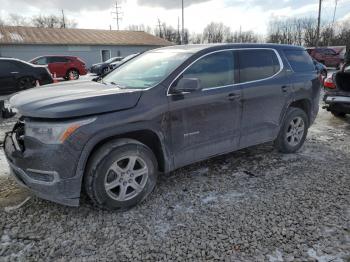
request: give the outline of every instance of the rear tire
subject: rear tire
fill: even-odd
[[[292,107],[287,110],[284,122],[280,130],[280,132],[275,142],[275,147],[282,153],[291,154],[289,153],[294,153],[300,149],[304,143],[308,132],[309,124],[308,118],[306,114],[303,110],[299,108]]]
[[[153,190],[156,184],[158,173],[158,166],[157,161],[151,149],[135,140],[127,139],[110,141],[97,150],[89,161],[89,163],[85,171],[84,180],[84,185],[85,191],[93,203],[100,208],[110,210],[126,210],[142,202]]]
[[[331,111],[332,114],[336,117],[344,118],[346,115],[346,113],[342,112],[335,111]]]
[[[20,78],[17,83],[18,89],[20,91],[30,89],[35,87],[36,85],[36,80],[31,77],[22,77],[24,78]]]
[[[72,69],[68,71],[64,79],[66,80],[70,80],[72,74],[73,80],[78,80],[80,76],[79,72],[75,69]]]

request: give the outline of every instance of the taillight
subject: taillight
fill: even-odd
[[[324,82],[324,87],[330,89],[336,89],[336,86],[332,78],[328,77],[330,78],[326,78]]]

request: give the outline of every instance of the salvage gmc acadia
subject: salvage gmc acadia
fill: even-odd
[[[273,141],[277,149],[284,153],[293,153],[303,145],[310,125],[314,122],[319,108],[320,83],[313,61],[304,48],[293,46],[265,44],[226,44],[222,45],[196,45],[167,47],[147,52],[126,63],[110,74],[98,80],[59,84],[22,92],[12,97],[10,103],[21,117],[11,133],[6,134],[5,151],[13,176],[23,185],[42,198],[70,206],[78,206],[81,192],[85,192],[94,204],[101,208],[125,210],[143,201],[154,189],[158,175],[215,156],[267,142]]]

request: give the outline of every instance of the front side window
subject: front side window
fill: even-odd
[[[302,50],[285,50],[284,52],[294,72],[308,72],[315,71],[316,69],[312,59],[308,53],[306,51]]]
[[[196,62],[183,73],[183,78],[196,78],[200,80],[203,89],[210,88],[225,86],[234,84],[234,61],[233,52],[229,51],[224,51],[215,53],[208,55],[201,59]]]
[[[120,88],[137,89],[146,89],[155,86],[165,79],[171,73],[192,55],[192,53],[172,51],[155,51],[153,52],[148,52],[141,55],[124,64],[120,67],[102,79],[103,83],[116,85]]]
[[[276,54],[273,50],[261,49],[263,50],[241,50],[238,52],[239,56],[240,68],[240,82],[242,83],[254,81],[261,80],[271,77],[278,73],[280,69],[280,64]]]

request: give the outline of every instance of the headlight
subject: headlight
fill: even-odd
[[[67,121],[56,123],[58,122],[43,122],[29,121],[25,123],[25,136],[32,137],[46,144],[61,144],[72,134],[80,127],[94,122],[97,118],[91,118],[78,121]]]

